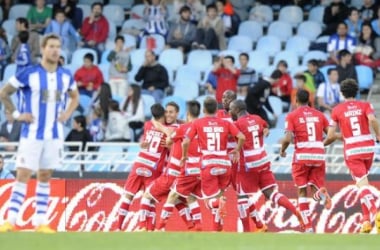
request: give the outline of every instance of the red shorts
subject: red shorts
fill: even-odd
[[[274,175],[270,168],[270,163],[268,163],[268,166],[258,168],[257,170],[252,170],[248,172],[244,172],[242,171],[238,172],[237,177],[237,191],[239,195],[252,194],[256,193],[259,190],[265,190],[271,187],[277,186],[276,180]]]
[[[124,188],[125,192],[134,196],[137,192],[141,190],[144,190],[160,175],[153,169],[137,163],[135,163],[127,179]]]
[[[370,169],[372,165],[374,156],[373,154],[370,158],[364,159],[346,159],[345,162],[350,171],[350,172],[352,176],[355,181],[358,181],[364,177],[367,176]]]
[[[221,192],[219,191],[224,191],[228,186],[230,184],[231,178],[231,167],[227,167],[222,165],[216,165],[212,166],[208,166],[206,167],[201,169],[201,184],[202,196],[204,199],[211,198],[216,196]]]
[[[323,164],[319,166],[308,166],[304,164],[297,163],[293,163],[292,166],[292,176],[295,183],[298,188],[301,188],[306,187],[309,185],[313,185],[317,187],[318,188],[320,188],[324,186],[325,176],[325,163],[321,163]]]
[[[175,176],[169,175],[161,175],[155,180],[151,184],[147,189],[147,190],[156,202],[159,202],[167,197],[176,178]]]
[[[190,195],[194,196],[199,199],[202,199],[200,175],[189,175],[185,176],[183,175],[179,175],[181,176],[177,177],[174,183],[172,190],[182,197],[186,198],[190,196]]]

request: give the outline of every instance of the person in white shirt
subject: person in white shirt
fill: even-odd
[[[112,100],[111,100],[109,104],[109,115],[106,127],[105,134],[105,141],[112,142],[129,142],[130,140],[130,132],[127,124],[127,120],[123,114],[120,110],[118,101]]]
[[[336,34],[331,35],[327,46],[327,51],[330,55],[330,57],[328,61],[329,64],[337,64],[339,63],[338,56],[338,52],[341,50],[345,49],[349,51],[351,53],[353,53],[356,47],[356,39],[348,35],[348,27],[346,23],[342,22],[338,24],[338,26]]]
[[[338,78],[339,78],[338,72],[336,68],[330,68],[328,71],[328,81],[319,85],[317,92],[317,100],[319,108],[322,112],[330,113],[333,107],[334,107],[338,104],[343,101],[343,97],[340,91],[340,86],[338,82]]]

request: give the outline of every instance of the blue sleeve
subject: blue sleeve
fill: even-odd
[[[44,34],[52,33],[53,32],[52,27],[52,22],[50,22],[48,26],[46,28]]]
[[[25,69],[20,71],[14,76],[9,79],[9,84],[18,89],[18,88],[22,88],[29,87],[29,81],[30,69],[29,67]]]
[[[211,72],[210,72],[207,79],[207,83],[210,83],[215,90],[217,86],[217,79],[215,74]]]
[[[69,27],[69,34],[73,36],[78,43],[81,39],[81,38],[78,33],[73,26],[73,25],[70,24]]]

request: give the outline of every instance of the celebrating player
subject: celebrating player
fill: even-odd
[[[299,221],[302,229],[305,227],[300,213],[293,204],[289,201],[287,197],[278,191],[278,187],[274,175],[270,169],[270,161],[266,153],[263,142],[263,137],[269,133],[267,122],[257,115],[251,115],[247,113],[247,107],[245,102],[241,100],[235,100],[230,105],[230,112],[237,128],[243,133],[246,139],[241,152],[239,169],[237,173],[236,183],[237,191],[239,196],[252,195],[260,189],[266,198],[270,200],[276,204],[284,207],[295,215]],[[259,231],[265,231],[266,228],[257,217],[257,213],[253,204],[244,206],[240,204],[238,211],[243,224],[248,224],[245,228],[249,228],[249,217],[252,217]]]
[[[122,230],[125,218],[129,211],[130,205],[136,193],[141,190],[145,190],[146,187],[161,174],[163,166],[165,162],[167,149],[163,146],[166,139],[165,134],[154,127],[152,121],[147,121],[144,126],[143,144],[148,145],[143,147],[139,153],[125,184],[125,192],[119,212],[118,221],[120,230]],[[151,106],[151,112],[154,120],[163,124],[165,123],[165,110],[161,104],[155,104]]]
[[[78,105],[79,96],[76,85],[70,72],[58,66],[61,42],[58,36],[51,34],[44,36],[41,45],[42,58],[40,64],[29,67],[12,77],[9,81],[0,91],[0,98],[6,110],[10,111],[15,119],[23,123],[16,162],[17,170],[17,177],[14,183],[9,203],[7,221],[0,228],[0,232],[14,231],[20,208],[25,198],[28,182],[33,172],[37,172],[36,201],[36,213],[34,219],[34,223],[37,232],[50,233],[55,232],[47,224],[46,216],[50,192],[50,180],[54,169],[60,166],[64,137],[62,123],[69,118]],[[18,89],[23,95],[21,110],[16,110],[10,98]],[[67,93],[71,100],[65,110],[65,102]]]
[[[313,232],[312,223],[309,208],[309,204],[307,196],[307,187],[310,186],[313,194],[313,198],[318,201],[322,201],[328,210],[331,206],[331,200],[324,185],[325,177],[325,152],[323,142],[323,132],[327,133],[328,129],[328,122],[324,114],[319,111],[308,106],[309,98],[309,93],[305,90],[298,90],[296,97],[298,108],[287,115],[285,124],[286,134],[282,142],[280,153],[280,157],[286,157],[286,150],[294,137],[295,150],[293,158],[292,169],[292,176],[295,183],[298,188],[298,203],[305,226],[306,232]]]
[[[231,162],[227,152],[227,143],[229,134],[236,137],[238,141],[236,148],[229,153],[233,156],[233,161],[237,162],[239,157],[239,153],[245,139],[244,135],[230,122],[214,117],[217,110],[217,102],[213,97],[207,97],[204,102],[204,110],[205,117],[195,120],[187,132],[184,140],[182,144],[183,147],[181,163],[182,166],[189,160],[188,155],[190,143],[198,134],[199,145],[202,155],[201,181],[202,197],[206,199],[208,207],[211,209],[213,216],[213,228],[216,232],[222,230],[222,226],[223,222],[222,218],[225,213],[225,198],[222,194],[230,183],[231,167]]]
[[[344,156],[346,165],[348,168],[359,189],[359,193],[363,216],[361,233],[370,233],[372,229],[372,223],[375,219],[378,234],[380,231],[380,213],[378,213],[375,203],[375,196],[370,189],[370,185],[367,177],[373,161],[374,153],[374,139],[370,131],[370,125],[375,133],[377,140],[380,140],[380,133],[379,124],[375,116],[375,112],[371,104],[367,102],[359,101],[355,100],[358,90],[358,85],[356,81],[352,79],[346,79],[341,84],[341,92],[345,98],[345,102],[341,103],[332,109],[330,127],[328,131],[328,135],[324,143],[327,146],[337,138],[336,131],[337,126],[339,126],[344,143]]]

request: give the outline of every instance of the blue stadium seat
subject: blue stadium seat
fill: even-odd
[[[273,21],[273,11],[271,7],[267,5],[257,5],[250,10],[250,18],[260,22],[266,27]]]
[[[131,9],[130,14],[130,18],[133,19],[142,19],[143,17],[144,10],[145,6],[144,4],[136,4],[138,5],[134,5]]]
[[[254,69],[255,69],[256,72],[262,73],[262,72],[265,68],[269,67],[269,64],[270,60],[269,55],[265,52],[260,50],[257,50],[249,52],[249,59],[248,66]]]
[[[15,75],[17,66],[17,65],[13,63],[11,64],[6,65],[4,71],[3,75],[2,84],[6,83],[11,77]]]
[[[141,96],[143,100],[144,106],[144,115],[146,119],[150,119],[152,117],[151,110],[150,111],[151,106],[155,104],[155,100],[152,95],[142,94]]]
[[[160,55],[160,53],[164,50],[165,46],[165,38],[161,35],[157,34],[153,34],[148,36],[143,36],[143,38],[141,40],[139,48],[144,48],[144,50],[147,46],[147,38],[150,37],[154,38],[155,40],[156,47],[153,50],[156,55]]]
[[[284,60],[287,62],[289,70],[290,69],[299,66],[299,62],[297,53],[293,51],[284,50],[286,51],[282,51],[276,54],[274,58],[274,63],[275,67],[280,60]]]
[[[271,65],[267,67],[261,72],[262,74],[262,76],[270,77],[274,70],[276,70],[276,69],[275,65]]]
[[[117,33],[117,29],[116,25],[113,21],[106,19],[108,20],[109,28],[108,36],[107,38],[113,41],[114,41],[114,40],[116,37]]]
[[[320,24],[314,21],[304,21],[298,26],[297,33],[298,36],[302,36],[312,41],[316,40],[318,36],[322,33],[322,28]]]
[[[71,64],[73,64],[81,66],[83,63],[83,58],[85,54],[89,53],[93,54],[94,58],[94,64],[98,64],[98,59],[96,51],[92,49],[88,48],[80,48],[76,50],[75,50],[72,55]]]
[[[174,92],[173,95],[179,97],[183,98],[186,101],[192,100],[199,96],[199,84],[196,82],[189,79],[182,81],[177,83],[174,88]]]
[[[180,109],[179,113],[179,117],[180,119],[184,119],[186,114],[186,101],[182,98],[178,96],[166,96],[162,101],[162,105],[165,107],[169,102],[173,101],[179,105]]]
[[[213,64],[212,63],[212,55],[210,51],[206,50],[193,50],[188,54],[187,65],[188,65],[196,67],[203,72],[204,72],[210,68]]]
[[[125,15],[123,7],[119,5],[111,4],[107,4],[109,5],[105,5],[103,9],[103,14],[108,20],[114,22],[117,27],[121,27],[125,19]]]
[[[16,19],[20,17],[26,17],[29,10],[31,6],[30,4],[16,4],[11,7],[9,12],[8,19]]]
[[[96,2],[104,3],[104,1],[102,0],[79,0],[78,4],[79,3],[80,4],[84,4],[91,5]]]
[[[249,38],[251,37],[238,35],[236,36],[231,36],[228,42],[228,50],[235,50],[241,52],[248,52],[252,50],[253,46],[253,41]]]
[[[275,36],[279,38],[281,42],[285,42],[291,37],[293,33],[291,24],[283,21],[274,21],[269,25],[268,32],[267,34],[271,36]]]
[[[185,82],[188,80],[195,82],[199,85],[201,82],[201,71],[197,68],[193,66],[189,65],[182,65],[177,69],[176,74],[174,86],[178,85],[176,84],[181,84],[181,82]]]
[[[180,50],[176,49],[166,49],[160,54],[159,59],[159,63],[172,70],[176,70],[181,66],[183,65],[184,61],[183,54]]]
[[[322,61],[326,61],[328,57],[326,53],[318,50],[314,50],[316,51],[310,51],[308,52],[303,56],[302,65],[307,65],[308,61],[312,59],[320,60]]]
[[[302,22],[303,18],[303,10],[298,6],[286,6],[282,8],[281,7],[279,14],[279,19],[280,21],[284,21],[289,23],[294,27],[296,27]]]
[[[65,63],[64,68],[68,69],[71,73],[73,76],[77,70],[78,70],[81,65],[73,64],[66,64]]]
[[[82,10],[83,17],[83,21],[86,17],[90,16],[91,12],[91,6],[87,4],[77,4],[76,6]]]
[[[275,128],[284,130],[285,128],[285,123],[286,117],[288,113],[283,113],[277,116],[277,118]]]
[[[118,5],[124,8],[125,9],[129,9],[133,6],[135,1],[133,0],[110,0],[109,3],[110,4]]]
[[[284,129],[272,128],[269,131],[269,136],[264,138],[264,143],[267,145],[271,145],[280,143],[280,141],[284,136]]]
[[[107,49],[103,51],[101,55],[101,59],[100,64],[108,64],[110,63],[107,59],[108,56],[112,50],[111,49]]]
[[[144,29],[146,24],[145,23],[143,20],[137,19],[129,19],[125,21],[122,26],[122,30],[131,29],[135,29],[142,30]]]
[[[137,41],[136,37],[129,34],[124,34],[121,36],[123,36],[125,41],[124,46],[126,48],[130,48],[132,47],[137,48]]]
[[[239,24],[238,35],[241,36],[246,36],[250,38],[253,42],[257,42],[260,37],[263,36],[263,25],[260,23],[256,21],[245,21]]]
[[[279,97],[275,96],[270,96],[269,95],[268,100],[273,110],[275,115],[278,116],[283,113],[283,106],[282,101]]]
[[[310,21],[314,21],[320,24],[321,25],[323,25],[323,18],[325,6],[319,5],[314,7],[310,10],[308,20]]]
[[[260,50],[267,53],[268,55],[273,57],[274,55],[280,51],[281,51],[281,42],[279,38],[275,36],[271,36],[267,35],[269,36],[264,36],[260,38],[257,44],[256,49],[256,50]]]
[[[362,0],[351,0],[350,4],[353,8],[354,7],[358,9],[361,9],[362,5],[363,7],[363,3],[364,1]]]
[[[144,63],[145,59],[145,55],[146,49],[137,49],[132,51],[131,50],[130,57],[131,63],[133,68],[137,68],[138,69]]]
[[[13,36],[17,35],[16,24],[15,19],[7,19],[9,20],[4,20],[2,23],[2,27],[6,32],[7,36]]]
[[[359,88],[361,90],[370,90],[374,82],[374,77],[372,69],[370,67],[362,65],[356,65],[355,68],[357,73]]]
[[[310,43],[308,39],[304,37],[300,36],[296,35],[298,36],[293,36],[286,42],[285,49],[287,51],[291,51],[295,52],[298,56],[302,56],[306,54],[309,50]]]
[[[109,70],[110,64],[108,63],[104,64],[99,64],[98,66],[100,70],[101,71],[105,82],[109,82]]]
[[[83,115],[85,115],[85,116],[89,114],[90,110],[91,110],[92,98],[86,95],[80,95],[79,102],[79,104],[83,109],[84,110]]]

